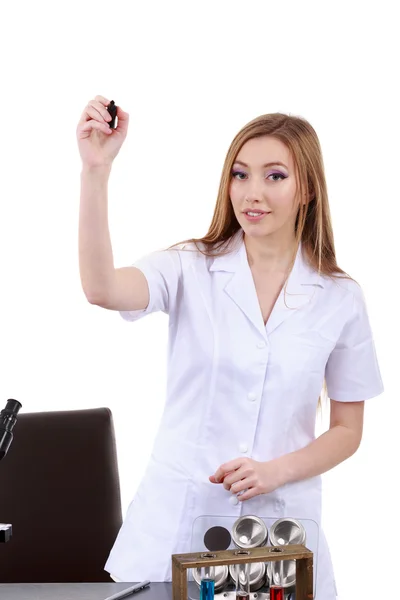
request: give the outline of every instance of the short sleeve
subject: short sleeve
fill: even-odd
[[[135,321],[149,314],[160,311],[170,315],[173,312],[176,305],[182,271],[180,256],[179,250],[161,250],[148,255],[135,262],[132,266],[137,268],[142,271],[147,281],[149,289],[149,303],[146,309],[134,311],[119,311],[122,318],[129,321]]]
[[[380,395],[384,390],[365,301],[362,291],[359,287],[352,300],[352,308],[336,344],[328,360],[325,373],[328,395],[331,399],[344,402],[363,401]]]

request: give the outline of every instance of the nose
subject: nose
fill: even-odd
[[[245,201],[250,204],[255,202],[259,202],[260,200],[258,196],[253,194],[247,194],[245,198]]]
[[[245,197],[245,201],[250,204],[255,203],[257,203],[261,201],[261,196],[260,194],[252,193],[247,193]]]
[[[260,184],[254,180],[253,180],[249,186],[247,187],[245,195],[245,200],[250,203],[263,201],[262,200],[263,196],[261,184]]]

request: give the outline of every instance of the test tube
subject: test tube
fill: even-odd
[[[284,592],[284,588],[280,586],[274,585],[270,587],[270,600],[285,600]]]
[[[270,586],[270,600],[285,600],[283,582],[284,577],[283,572],[283,560],[279,560],[281,561],[277,561],[271,565],[273,567],[272,571],[272,576]],[[276,566],[278,568],[273,568]]]
[[[235,592],[236,600],[248,600],[250,596],[250,574],[249,563],[235,564],[235,580],[236,588]]]
[[[214,600],[215,580],[215,566],[205,566],[201,568],[200,596],[200,600]]]

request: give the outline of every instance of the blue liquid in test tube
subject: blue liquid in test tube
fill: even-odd
[[[200,592],[200,600],[214,600],[214,580],[208,579],[202,579],[201,581]]]

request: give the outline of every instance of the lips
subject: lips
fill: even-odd
[[[244,215],[247,220],[251,222],[257,222],[263,220],[266,215],[267,217],[270,213],[256,209],[252,210],[248,210],[243,212]]]

